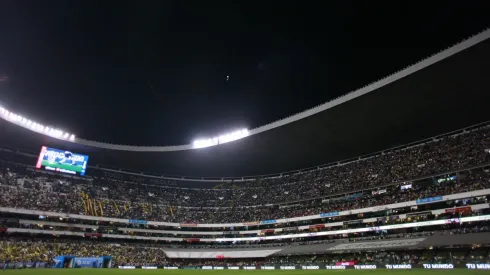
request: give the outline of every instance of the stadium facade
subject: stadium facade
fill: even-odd
[[[344,97],[274,124],[253,130],[248,137],[210,148],[164,147],[157,148],[120,146],[78,139],[62,140],[35,133],[8,121],[0,120],[0,252],[0,261],[11,267],[19,266],[155,268],[248,269],[355,269],[452,268],[485,269],[489,266],[490,174],[490,117],[486,107],[489,97],[486,73],[489,68],[489,30],[391,76]],[[72,165],[83,165],[85,176],[55,173],[61,169],[68,171]],[[42,169],[55,164],[54,170]]]

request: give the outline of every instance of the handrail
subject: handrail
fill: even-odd
[[[482,189],[484,190],[473,191],[436,197],[419,199],[414,201],[410,201],[370,207],[359,209],[354,209],[336,212],[320,213],[315,215],[303,216],[299,217],[247,222],[235,223],[209,224],[181,223],[176,223],[152,221],[115,218],[92,216],[44,211],[4,207],[0,207],[0,212],[49,216],[75,219],[99,221],[133,224],[140,224],[160,226],[179,227],[204,228],[239,227],[266,225],[279,224],[311,220],[331,217],[346,216],[354,214],[383,211],[384,210],[428,204],[459,199],[490,195],[490,189]]]
[[[401,229],[410,228],[449,224],[454,222],[454,219],[442,219],[438,220],[409,223],[360,228],[327,231],[304,233],[256,237],[219,238],[204,238],[199,239],[199,242],[231,242],[254,241],[280,240],[312,237],[316,237],[333,235],[359,233]],[[8,228],[8,232],[21,233],[47,234],[68,235],[84,236],[85,233],[68,231],[58,231],[17,228]],[[156,241],[176,241],[180,242],[185,240],[185,238],[161,237],[133,236],[114,234],[102,234],[102,237],[110,238],[127,239],[153,240]],[[464,223],[490,220],[490,215],[483,215],[481,216],[464,217],[457,220],[461,223]],[[426,238],[420,238],[420,240],[424,240]]]

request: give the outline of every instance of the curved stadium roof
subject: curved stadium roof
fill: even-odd
[[[490,29],[390,76],[344,96],[288,118],[251,130],[248,137],[228,143],[206,148],[192,149],[192,145],[161,147],[127,146],[102,143],[78,138],[73,142],[56,139],[36,133],[0,119],[0,144],[36,154],[43,145],[86,154],[90,156],[90,164],[139,171],[151,172],[156,175],[182,175],[194,177],[238,177],[271,174],[317,166],[355,157],[434,136],[490,120],[488,104],[490,96],[487,73],[490,69]]]

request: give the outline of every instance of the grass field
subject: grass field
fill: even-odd
[[[329,273],[348,275],[364,274],[375,275],[380,274],[421,275],[438,274],[459,275],[482,274],[488,274],[488,271],[480,270],[455,269],[451,270],[418,269],[406,270],[389,270],[385,269],[373,270],[166,270],[162,269],[156,270],[148,270],[136,269],[132,270],[110,269],[34,269],[8,270],[3,274],[25,274],[42,275],[46,274],[63,275],[80,275],[84,274],[107,275],[140,274],[158,274],[181,275],[215,274],[222,274],[231,273],[241,275],[252,273],[262,273],[268,275],[291,275],[295,274],[302,275],[310,274],[313,275]]]
[[[50,167],[63,169],[71,171],[80,172],[82,171],[83,167],[81,166],[74,166],[63,164],[55,163],[51,163],[45,160],[42,161],[42,166],[46,166]]]

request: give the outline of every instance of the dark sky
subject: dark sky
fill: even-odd
[[[483,30],[489,23],[485,1],[406,1],[181,1],[76,1],[0,0],[0,75],[9,77],[0,83],[0,103],[15,111],[45,124],[55,126],[87,139],[123,144],[148,145],[173,145],[190,143],[195,137],[216,135],[234,128],[254,128],[312,107],[368,84]]]

